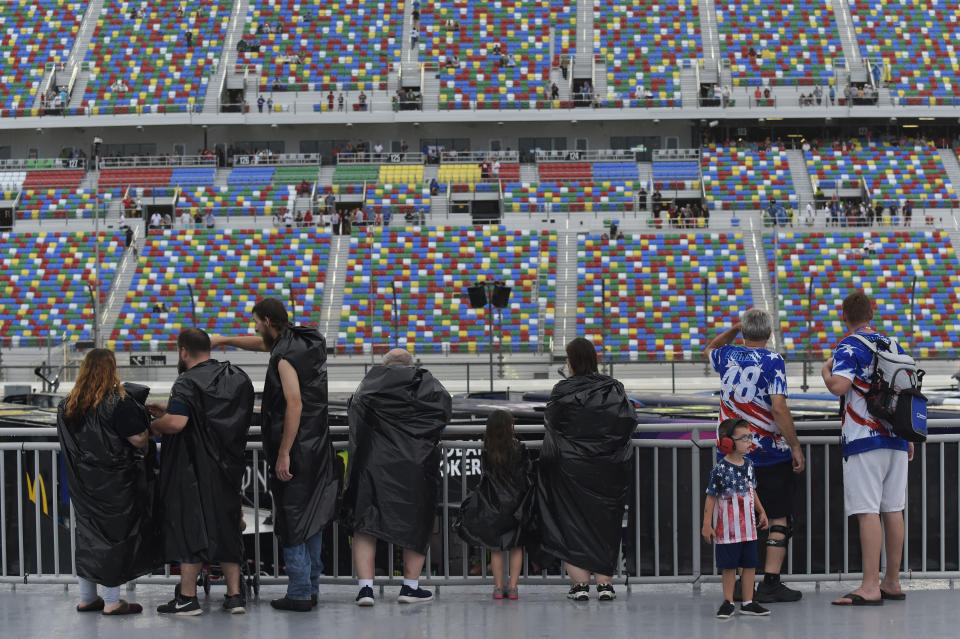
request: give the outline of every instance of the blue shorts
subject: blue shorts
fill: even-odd
[[[758,563],[757,542],[755,539],[750,541],[733,543],[718,543],[715,547],[717,569],[726,570],[740,568],[756,568]]]

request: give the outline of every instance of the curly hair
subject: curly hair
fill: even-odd
[[[104,399],[115,393],[122,397],[126,395],[119,379],[114,353],[107,349],[97,348],[87,353],[80,367],[75,385],[66,398],[65,413],[67,417],[73,419],[81,417],[97,407]]]

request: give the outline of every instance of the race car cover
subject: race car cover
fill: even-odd
[[[165,560],[192,563],[227,562],[239,563],[243,559],[241,529],[241,486],[245,465],[245,447],[253,413],[254,388],[246,372],[230,363],[210,359],[196,365],[180,375],[171,389],[170,400],[189,407],[188,423],[179,433],[162,437],[160,491],[161,522]]]
[[[555,385],[545,409],[545,435],[538,466],[536,510],[540,549],[574,566],[604,575],[612,575],[615,570],[621,538],[622,517],[628,494],[631,465],[630,439],[637,422],[635,411],[618,380],[593,373],[564,380]]]
[[[333,449],[329,433],[326,352],[326,339],[313,327],[291,326],[281,333],[273,346],[266,377],[262,402],[263,443],[270,469],[269,484],[272,493],[275,531],[283,547],[298,546],[330,524],[337,515],[341,469]],[[278,370],[280,360],[287,360],[298,374],[302,404],[300,426],[290,453],[290,471],[293,477],[289,482],[281,482],[276,478],[275,467],[282,438],[286,403]]]
[[[411,366],[379,365],[370,369],[350,401],[348,412],[350,430],[347,478],[342,521],[348,529],[422,553],[426,552],[433,526],[439,491],[441,455],[439,439],[452,414],[452,399],[439,381],[427,370]]]
[[[534,494],[528,451],[522,443],[517,442],[519,449],[515,464],[498,471],[492,468],[485,451],[481,457],[482,477],[480,483],[463,501],[453,527],[461,538],[473,545],[499,550],[508,550],[523,545],[524,528],[530,517]]]
[[[150,419],[149,411],[129,393],[122,398],[117,394],[106,399],[82,418],[67,421],[64,411],[66,399],[58,407],[58,433],[70,495],[76,518],[76,569],[78,575],[103,586],[115,587],[161,567],[159,531],[155,521],[155,491],[158,473],[156,447],[152,440],[145,451],[135,448],[112,427],[115,412],[121,402],[128,404],[123,412],[137,414],[142,421],[142,432],[147,430]]]

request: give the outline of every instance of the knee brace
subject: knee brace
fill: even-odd
[[[776,525],[771,525],[768,529],[768,535],[765,544],[768,547],[781,547],[786,548],[793,534],[792,521],[788,519],[788,526]],[[769,535],[771,533],[778,533],[784,535],[784,539],[772,539]]]

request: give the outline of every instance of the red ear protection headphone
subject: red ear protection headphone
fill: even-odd
[[[725,455],[735,452],[735,442],[732,437],[733,432],[738,425],[746,424],[745,420],[739,419],[730,419],[721,424],[722,430],[718,438],[718,452]]]
[[[732,437],[726,435],[719,438],[718,443],[718,451],[722,454],[726,455],[734,452],[735,448],[735,443]]]

